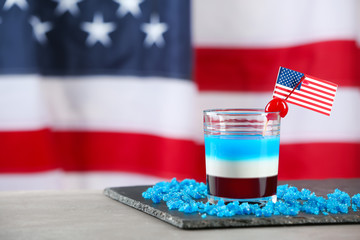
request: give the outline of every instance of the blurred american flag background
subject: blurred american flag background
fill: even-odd
[[[0,190],[63,189],[92,189],[113,186],[148,184],[174,177],[205,181],[205,167],[202,125],[202,110],[209,108],[263,108],[272,97],[279,65],[335,83],[339,86],[330,118],[291,104],[287,117],[282,120],[279,179],[360,178],[360,47],[360,2],[355,0],[226,0],[170,0],[0,0]]]

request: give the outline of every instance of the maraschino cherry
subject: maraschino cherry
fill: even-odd
[[[288,111],[288,106],[285,100],[278,98],[274,98],[267,104],[265,108],[265,112],[280,112],[280,116],[283,118],[287,115]],[[270,115],[269,117],[271,117]]]

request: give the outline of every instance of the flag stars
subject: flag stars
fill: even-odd
[[[6,0],[6,2],[4,4],[3,8],[4,10],[8,10],[14,6],[14,5],[18,6],[21,10],[26,10],[28,8],[28,4],[26,0]]]
[[[37,41],[42,44],[45,44],[47,41],[46,33],[50,31],[53,27],[51,23],[49,22],[41,22],[39,18],[35,16],[32,16],[29,21],[29,22],[33,29],[33,33]]]
[[[81,24],[81,29],[89,34],[86,40],[86,45],[89,47],[93,46],[98,42],[102,44],[103,46],[108,47],[111,45],[111,39],[108,35],[116,29],[116,25],[112,22],[104,22],[103,17],[100,13],[95,13],[94,17],[92,22],[85,22]]]
[[[115,22],[105,22],[103,16],[99,11],[93,15],[93,20],[88,22],[80,22],[80,29],[88,34],[87,35],[85,42],[86,47],[91,47],[98,43],[106,47],[110,47],[112,44],[112,40],[110,34],[116,30],[117,26]],[[165,22],[160,22],[160,17],[158,13],[151,13],[149,22],[137,23],[139,27],[137,30],[145,33],[143,44],[144,47],[149,48],[153,47],[162,48],[166,45],[164,35],[169,29],[169,25]],[[47,33],[57,27],[56,23],[46,22],[42,22],[38,16],[31,16],[28,20],[32,28],[34,37],[39,44],[45,44],[48,40]],[[118,4],[117,15],[123,17],[131,15],[135,18],[139,17],[143,14],[140,6],[145,0],[111,0]],[[79,15],[81,11],[81,6],[78,5],[85,0],[50,0],[56,3],[54,7],[55,16],[61,16],[67,13],[73,16]],[[28,0],[5,0],[3,8],[6,11],[14,7],[24,10],[29,9],[29,5]],[[0,24],[3,22],[0,16]]]
[[[112,0],[120,5],[117,11],[117,15],[121,17],[123,17],[129,13],[130,14],[135,17],[139,17],[141,14],[141,10],[139,5],[144,1],[142,0]]]
[[[79,12],[80,11],[77,4],[80,2],[84,1],[82,0],[52,0],[58,3],[57,8],[56,6],[55,12],[57,15],[61,15],[67,12],[68,12],[74,16],[76,16]]]
[[[141,29],[146,35],[144,42],[145,47],[150,47],[154,45],[155,45],[160,48],[164,46],[165,45],[165,41],[163,37],[163,35],[168,29],[168,25],[165,23],[161,23],[159,19],[159,15],[157,14],[152,14],[150,19],[150,23],[145,23],[141,25]]]
[[[281,68],[279,76],[279,83],[290,88],[294,88],[299,82],[301,79],[303,75],[304,74],[295,71],[284,68]],[[297,88],[297,90],[299,90],[301,86],[301,83]]]

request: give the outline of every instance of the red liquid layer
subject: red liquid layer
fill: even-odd
[[[256,178],[230,178],[218,177],[207,175],[208,194],[218,197],[238,199],[257,198],[261,198],[276,195],[277,183],[277,175],[275,176]]]

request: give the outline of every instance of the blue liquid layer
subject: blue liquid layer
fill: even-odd
[[[205,149],[206,157],[215,160],[238,161],[246,160],[247,161],[251,160],[255,161],[258,160],[273,159],[274,157],[278,158],[279,152],[280,136],[233,136],[205,135]]]

